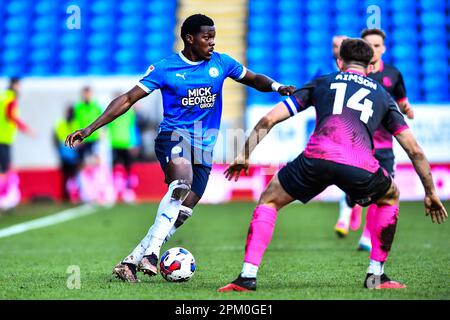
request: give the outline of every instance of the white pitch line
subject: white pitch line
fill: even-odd
[[[74,208],[68,209],[52,215],[22,223],[17,224],[0,230],[0,238],[3,238],[17,234],[23,233],[30,230],[41,228],[53,225],[84,216],[91,214],[96,212],[96,207],[86,204]]]

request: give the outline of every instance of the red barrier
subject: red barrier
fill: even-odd
[[[209,185],[201,201],[207,203],[217,203],[231,201],[254,201],[258,199],[262,190],[279,168],[267,166],[250,166],[249,177],[243,176],[237,183],[227,181],[223,175],[226,165],[214,165],[210,178]],[[63,196],[62,187],[62,176],[59,170],[51,168],[49,169],[23,169],[18,171],[22,196],[22,201],[26,202],[38,198],[46,198],[61,202]],[[138,176],[139,182],[135,190],[138,201],[160,201],[168,189],[164,182],[164,175],[159,163],[137,163],[133,165],[133,172]],[[409,200],[421,199],[423,190],[411,164],[398,164],[396,170],[396,181],[402,191],[402,199]],[[431,164],[435,182],[440,196],[444,199],[450,199],[450,164]],[[339,199],[341,192],[331,187],[319,196],[317,200],[334,200]]]
[[[17,171],[20,179],[21,201],[28,202],[34,199],[50,199],[54,201],[61,201],[63,198],[62,174],[58,168],[42,168],[38,169],[22,169]],[[159,163],[137,163],[133,165],[133,171],[139,176],[139,183],[135,191],[138,199],[141,201],[159,201],[164,195],[167,188],[164,182],[164,174],[161,169]]]

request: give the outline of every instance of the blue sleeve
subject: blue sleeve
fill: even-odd
[[[145,92],[150,93],[155,90],[159,89],[163,86],[164,82],[164,78],[163,63],[159,62],[155,64],[150,66],[141,80],[140,79],[137,85],[142,88]]]
[[[239,80],[243,78],[244,77],[246,72],[246,68],[240,63],[228,55],[226,54],[221,54],[221,58],[223,63],[223,69],[226,76],[231,78],[235,80]]]
[[[306,109],[313,104],[313,93],[316,87],[317,87],[317,83],[320,78],[316,78],[306,84],[301,88],[295,91],[292,96],[283,101],[291,116],[293,116],[298,113]]]

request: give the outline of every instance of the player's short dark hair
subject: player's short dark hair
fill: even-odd
[[[350,38],[343,40],[340,49],[340,56],[343,61],[347,64],[352,64],[350,63],[359,64],[363,66],[367,67],[370,63],[373,57],[374,53],[372,46],[366,41],[362,39],[353,38]]]
[[[16,76],[9,78],[8,90],[9,89],[11,90],[15,84],[20,83],[21,79],[20,77]]]
[[[13,77],[12,76],[9,80],[10,85],[17,83],[19,83],[21,80],[21,78],[17,76]]]
[[[386,38],[386,35],[384,31],[380,29],[374,28],[370,28],[372,29],[363,29],[361,32],[361,38],[364,38],[369,35],[376,35],[381,36],[384,42]]]
[[[191,34],[192,35],[197,34],[202,26],[214,26],[214,22],[212,19],[205,15],[201,14],[196,14],[189,16],[183,23],[181,27],[181,37],[184,42],[187,34]]]

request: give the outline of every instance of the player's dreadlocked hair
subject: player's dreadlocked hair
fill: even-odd
[[[214,24],[213,20],[205,15],[201,14],[196,14],[189,16],[183,23],[181,27],[181,37],[184,42],[186,39],[186,35],[189,34],[193,35],[199,32],[202,25],[203,26],[214,26]]]
[[[382,37],[383,41],[386,39],[386,35],[383,30],[375,28],[370,28],[372,29],[365,29],[361,31],[361,38],[364,38],[369,35],[377,35],[381,37]]]
[[[340,49],[340,56],[346,64],[358,64],[364,66],[362,67],[367,67],[370,63],[373,57],[374,53],[372,46],[369,43],[362,39],[353,38],[349,38],[342,41]]]

